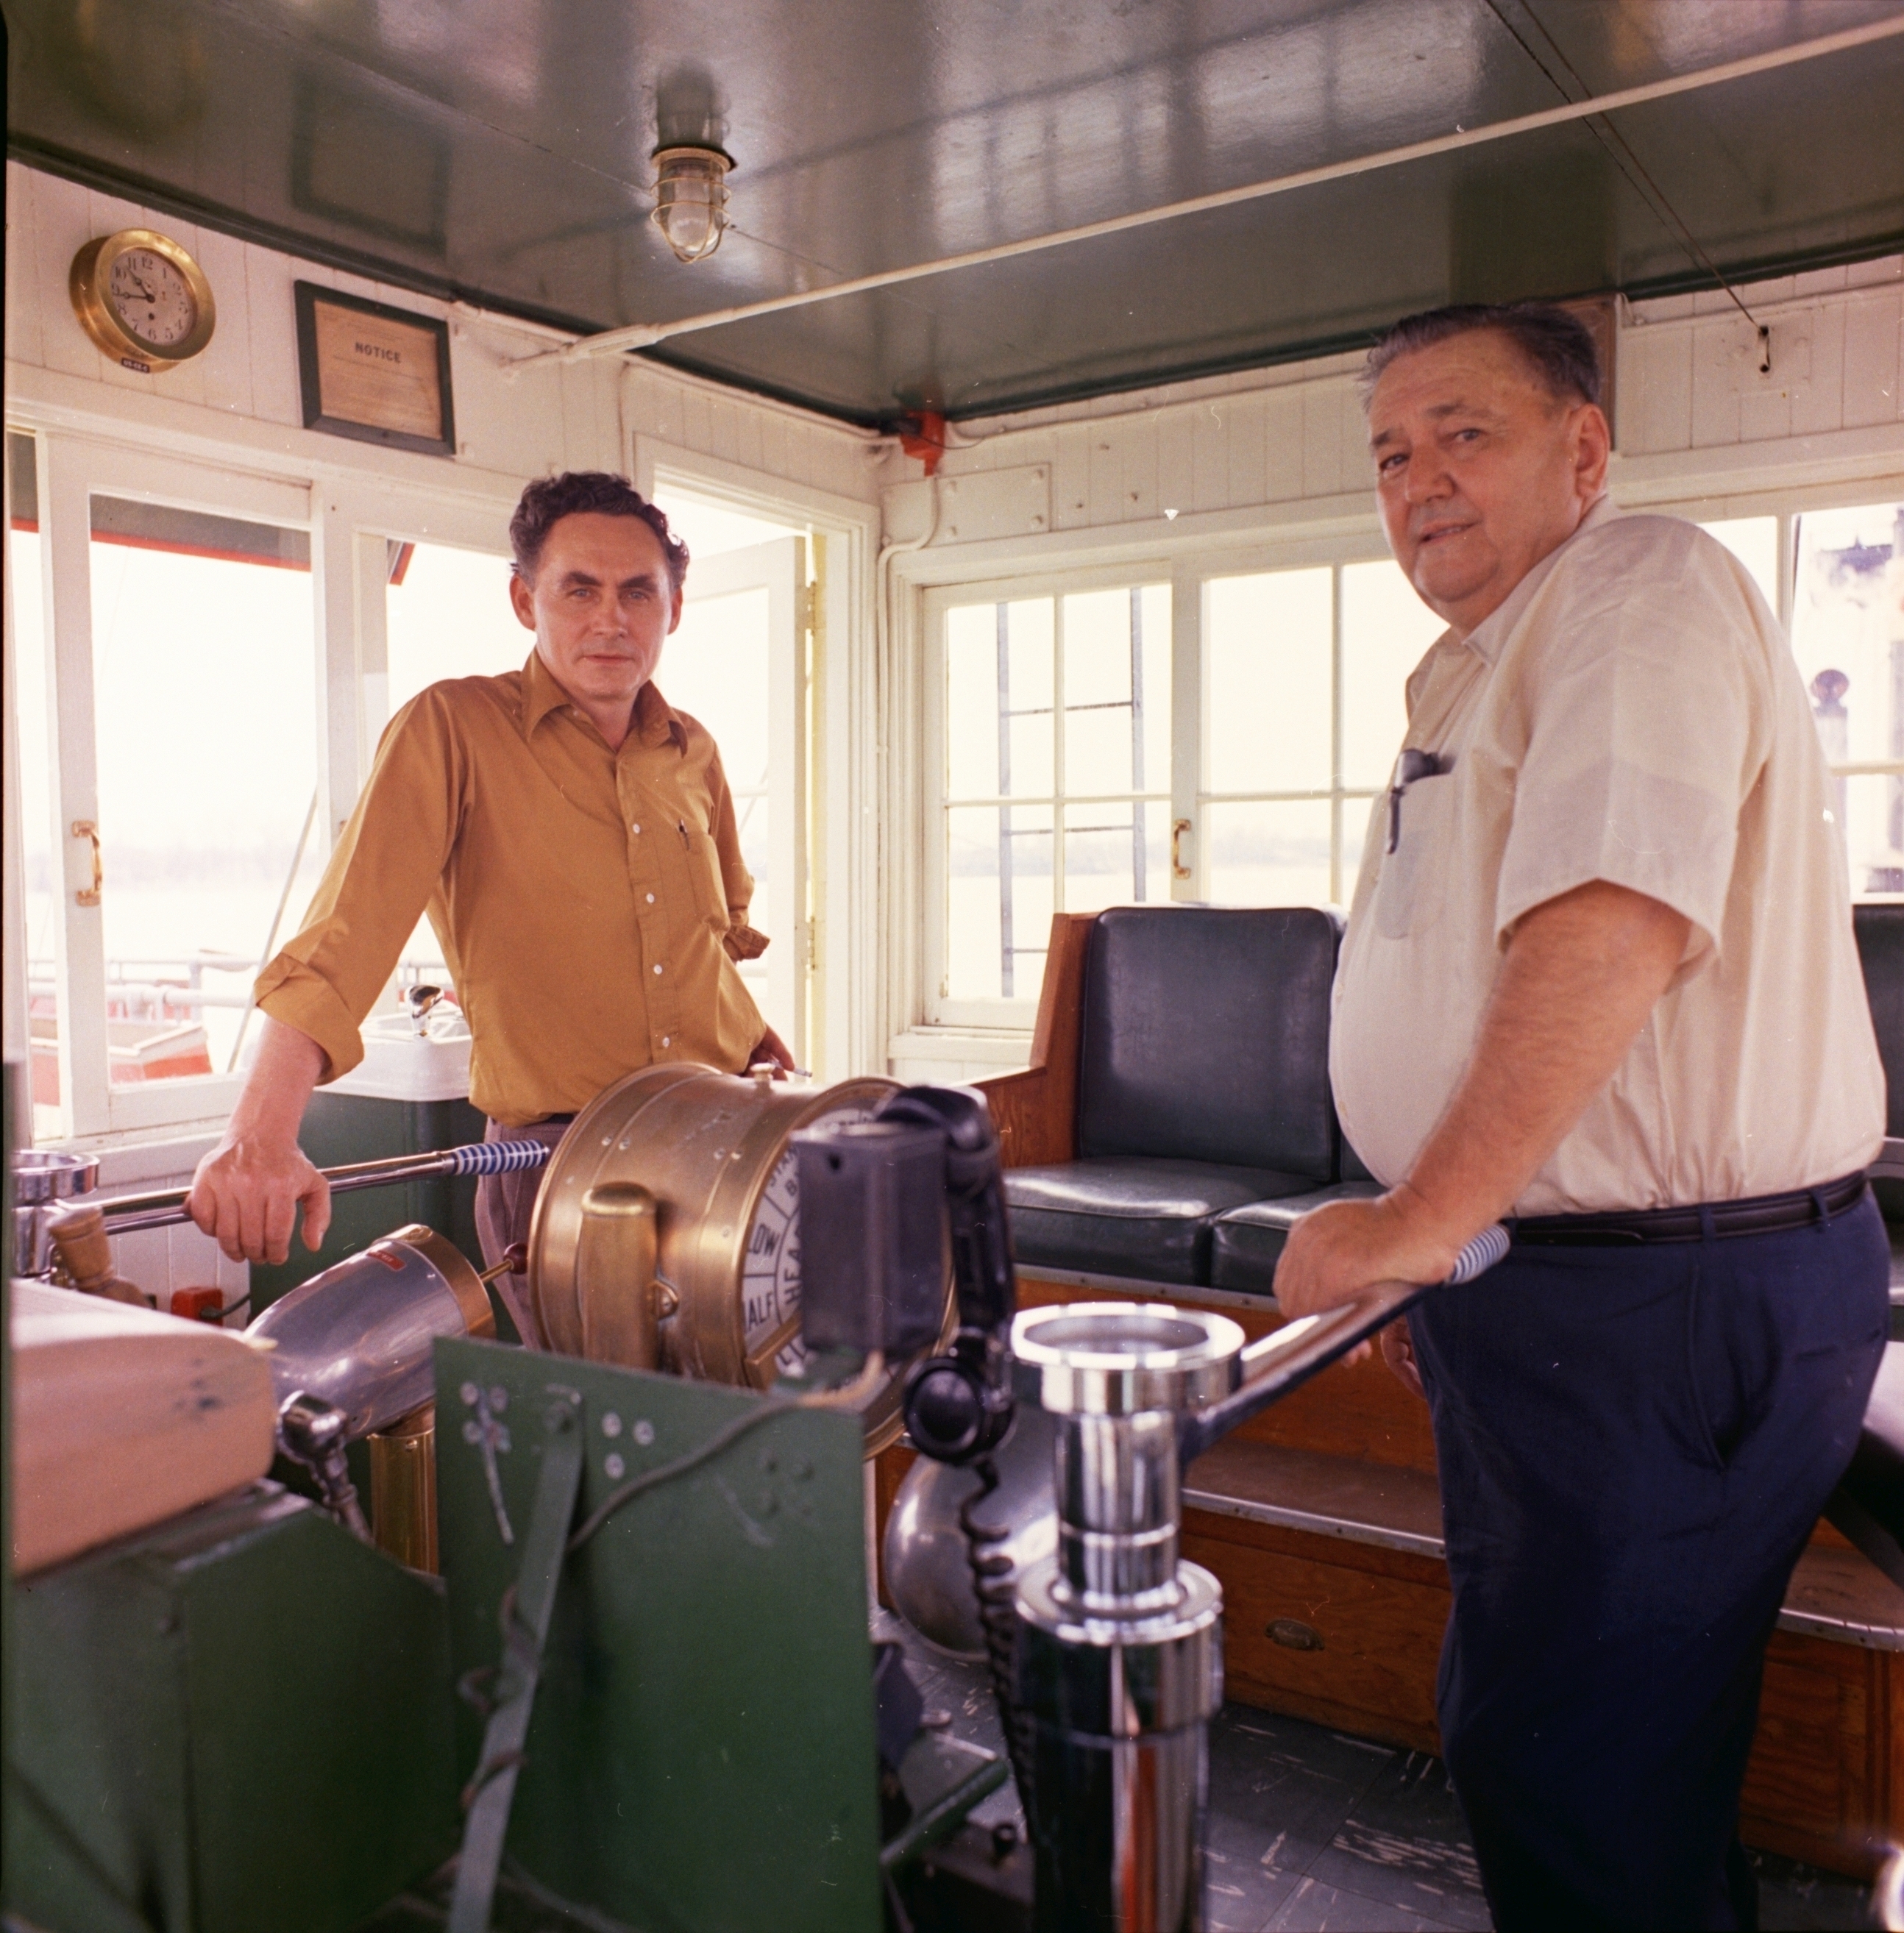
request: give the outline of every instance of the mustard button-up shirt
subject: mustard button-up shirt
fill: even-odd
[[[695,720],[672,709],[651,682],[636,698],[634,727],[618,752],[608,745],[532,654],[522,672],[434,684],[400,710],[384,735],[368,783],[335,849],[300,930],[268,965],[257,983],[258,1006],[320,1044],[329,1081],[362,1060],[360,1027],[426,911],[474,1036],[470,1098],[479,1109],[511,1126],[581,1108],[615,1080],[655,1061],[692,1060],[738,1070],[766,1030],[735,966],[768,943],[745,923],[753,884],[741,860],[734,807],[714,739]]]

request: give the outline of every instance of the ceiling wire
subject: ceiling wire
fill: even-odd
[[[1590,116],[1581,124],[1598,140],[1644,200],[1650,196],[1656,216],[1662,213],[1696,263],[1712,276],[1758,335],[1761,355],[1760,372],[1770,373],[1770,326],[1760,323],[1731,281],[1714,262],[1624,137],[1606,116]],[[1535,12],[1530,0],[1519,0],[1519,4],[1580,92],[1578,97],[1571,94],[1496,0],[1484,0],[1489,9],[1564,101],[1592,98],[1593,91],[1568,58],[1559,41]]]

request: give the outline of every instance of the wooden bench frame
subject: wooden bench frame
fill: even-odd
[[[1184,1554],[1214,1571],[1225,1589],[1228,1693],[1240,1700],[1410,1748],[1438,1752],[1433,1684],[1449,1602],[1427,1413],[1378,1362],[1336,1366],[1239,1430],[1193,1466],[1187,1483]],[[1904,1842],[1904,1592],[1822,1523],[1800,1565],[1767,1654],[1760,1722],[1744,1790],[1740,1832],[1752,1844],[1868,1878],[1891,1843]],[[1007,1168],[1075,1159],[1082,991],[1093,915],[1054,918],[1028,1067],[977,1084],[989,1099]],[[1021,1306],[1088,1299],[1160,1300],[1220,1310],[1254,1338],[1281,1321],[1273,1299],[1032,1267],[1020,1271]],[[881,1521],[912,1453],[902,1444],[881,1458],[875,1490]]]

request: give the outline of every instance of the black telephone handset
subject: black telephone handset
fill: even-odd
[[[1015,1306],[1015,1277],[1010,1256],[998,1141],[984,1097],[968,1087],[922,1086],[904,1090],[883,1104],[875,1119],[939,1129],[945,1136],[945,1189],[959,1323],[950,1352],[919,1363],[908,1376],[902,1400],[904,1423],[915,1446],[928,1457],[954,1464],[969,1463],[996,1447],[1010,1426],[1013,1413],[1008,1339]]]

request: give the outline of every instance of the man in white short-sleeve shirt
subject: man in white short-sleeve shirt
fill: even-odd
[[[1887,1245],[1861,1173],[1882,1141],[1885,1090],[1854,941],[1834,791],[1790,651],[1749,576],[1714,540],[1677,519],[1618,513],[1604,496],[1609,444],[1591,338],[1561,311],[1520,306],[1440,311],[1399,323],[1370,357],[1369,421],[1382,516],[1397,560],[1448,628],[1409,680],[1409,726],[1391,786],[1373,810],[1337,978],[1331,1074],[1346,1134],[1387,1192],[1318,1210],[1292,1232],[1275,1285],[1291,1315],[1333,1306],[1381,1279],[1440,1280],[1463,1243],[1500,1218],[1514,1234],[1507,1261],[1466,1288],[1438,1290],[1382,1342],[1391,1365],[1432,1404],[1454,1599],[1438,1693],[1442,1736],[1498,1926],[1755,1924],[1751,1877],[1734,1833],[1764,1647],[1796,1557],[1854,1445],[1887,1327]]]

